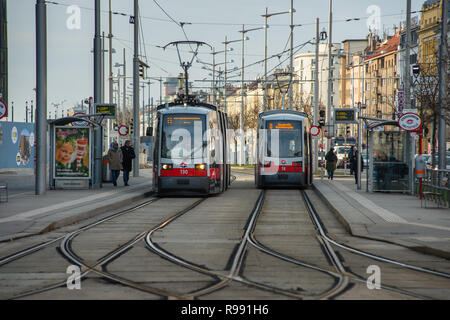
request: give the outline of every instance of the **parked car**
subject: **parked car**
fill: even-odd
[[[346,159],[347,163],[347,168],[349,164],[348,159],[348,153],[351,147],[352,146],[336,146],[335,149],[338,160],[337,163],[337,167],[339,168],[343,168],[344,166],[344,162]]]
[[[432,159],[431,154],[428,154],[428,158],[426,161],[426,165],[427,169],[431,169],[432,167]],[[446,169],[450,170],[450,151],[447,151],[446,156]],[[439,160],[438,154],[436,152],[435,157],[435,163],[437,164]]]

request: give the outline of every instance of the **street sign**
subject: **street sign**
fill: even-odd
[[[335,132],[334,125],[329,125],[328,123],[325,127],[324,134],[325,137],[329,138],[333,138],[335,136]]]
[[[334,111],[334,119],[335,123],[357,123],[356,116],[357,111],[356,109],[348,108],[335,108]]]
[[[8,111],[6,103],[2,100],[0,98],[0,119],[1,119],[7,115],[7,109]]]
[[[76,121],[71,123],[75,126],[87,126],[90,124],[86,121]],[[73,116],[75,117],[79,115],[85,115],[85,113],[81,112],[76,112],[78,113],[74,113]]]
[[[320,128],[317,126],[311,126],[310,131],[311,135],[315,137],[319,135],[320,133]]]
[[[417,108],[415,109],[403,109],[403,110],[402,114],[411,113],[416,113],[416,114],[418,113],[418,109]]]
[[[95,114],[100,114],[104,115],[104,118],[115,119],[116,119],[116,104],[95,104]]]
[[[422,125],[422,120],[420,116],[418,114],[414,113],[407,113],[405,114],[404,114],[399,118],[398,123],[400,128],[406,131],[416,131],[420,129]]]
[[[120,125],[122,126],[119,126],[118,131],[119,135],[124,136],[128,135],[128,127],[124,125]]]

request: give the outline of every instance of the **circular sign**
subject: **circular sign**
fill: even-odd
[[[0,98],[0,119],[1,119],[6,116],[7,112],[7,107],[6,103],[2,100]]]
[[[311,126],[310,131],[310,132],[312,136],[316,136],[319,135],[320,131],[320,128],[317,126]]]
[[[119,135],[124,136],[126,136],[128,133],[128,127],[124,125],[120,125],[122,126],[119,126],[118,131]]]
[[[406,131],[417,131],[422,125],[422,120],[418,114],[414,113],[405,113],[399,118],[398,123],[400,127],[401,128]]]
[[[86,121],[76,121],[71,123],[75,126],[87,126],[90,124]],[[76,117],[78,115],[85,115],[85,113],[81,112],[76,112],[78,113],[74,113],[73,116]]]

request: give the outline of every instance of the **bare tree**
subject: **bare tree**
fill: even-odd
[[[436,152],[437,135],[438,121],[441,107],[439,103],[439,75],[437,71],[436,63],[423,63],[418,65],[420,72],[414,75],[414,80],[412,86],[412,94],[418,105],[418,112],[422,119],[424,128],[427,128],[431,123],[431,152],[434,156]],[[448,104],[443,106],[444,110],[445,122],[450,125],[450,108]],[[432,160],[434,166],[435,158],[433,155]]]

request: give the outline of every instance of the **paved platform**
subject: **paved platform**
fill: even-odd
[[[314,185],[320,196],[352,235],[359,237],[369,238],[401,245],[417,251],[450,259],[450,208],[436,208],[434,203],[427,203],[428,208],[422,208],[420,198],[411,195],[399,193],[369,193],[365,191],[365,180],[362,184],[362,190],[358,190],[353,177],[337,175],[332,181],[326,178],[315,177]]]
[[[9,201],[0,203],[0,241],[8,240],[46,232],[86,219],[106,210],[119,207],[145,197],[152,192],[152,169],[140,169],[140,177],[130,177],[129,186],[123,186],[122,172],[118,180],[118,186],[114,187],[111,182],[104,182],[102,188],[85,190],[48,190],[45,195],[35,196],[34,189],[18,193],[13,183],[8,186],[12,186]],[[34,180],[34,175],[26,174],[19,174],[13,181],[24,180],[22,179]],[[3,173],[3,181],[8,176]]]

